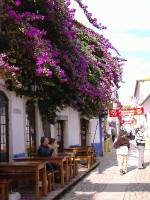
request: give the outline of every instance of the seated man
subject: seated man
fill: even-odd
[[[50,149],[49,143],[49,139],[48,138],[43,136],[42,138],[41,136],[41,143],[38,150],[38,155],[41,156],[52,156],[54,150],[51,148]]]
[[[54,152],[54,150],[49,143],[49,139],[48,138],[43,136],[42,138],[41,136],[41,143],[38,149],[38,155],[41,156],[49,156],[51,157]],[[60,165],[56,163],[47,163],[47,170],[55,170],[53,171],[57,170],[60,171]],[[55,178],[58,179],[58,174],[56,174]]]

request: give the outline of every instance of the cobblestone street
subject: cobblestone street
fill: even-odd
[[[128,174],[121,176],[119,173],[117,165],[116,155],[114,150],[110,153],[108,153],[103,157],[99,166],[86,177],[81,181],[70,191],[61,198],[61,200],[113,200],[111,199],[120,200],[150,200],[149,194],[150,190],[150,149],[148,148],[145,149],[145,162],[146,168],[141,170],[137,169],[137,151],[135,147],[135,144],[132,140],[128,164]]]

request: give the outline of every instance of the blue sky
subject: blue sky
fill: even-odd
[[[122,57],[128,59],[124,67],[123,80],[125,83],[121,84],[121,88],[119,89],[119,93],[120,99],[122,103],[128,103],[129,97],[133,95],[134,91],[135,83],[136,79],[150,76],[150,0],[82,0],[84,4],[88,5],[88,10],[93,13],[93,16],[97,18],[99,22],[103,25],[107,26],[107,30],[98,32],[102,34],[107,38],[108,38],[113,45],[117,48],[120,53]],[[77,5],[76,3],[71,4],[77,9],[76,18],[87,26],[92,28],[92,27],[87,20],[83,13]]]

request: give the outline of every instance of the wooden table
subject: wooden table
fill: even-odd
[[[35,193],[36,199],[40,199],[39,181],[40,173],[41,171],[42,177],[42,191],[44,195],[47,195],[47,187],[46,183],[47,179],[46,174],[46,163],[44,162],[31,162],[25,161],[23,162],[14,162],[0,163],[0,176],[5,176],[3,175],[9,176],[12,180],[18,178],[19,176],[19,179],[24,179],[24,174],[28,174],[30,173],[33,177],[34,175],[35,187]],[[28,178],[27,175],[26,178]]]
[[[64,163],[66,160],[66,156],[62,156],[58,155],[60,156],[51,156],[53,157],[46,156],[42,157],[44,156],[38,156],[26,157],[13,159],[16,161],[46,161],[50,163],[58,163],[60,166],[61,184],[61,186],[64,187],[65,183],[64,168]]]

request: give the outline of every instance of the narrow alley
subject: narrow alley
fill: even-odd
[[[149,195],[150,189],[150,151],[149,147],[146,147],[145,152],[145,164],[146,168],[141,170],[137,169],[137,160],[138,156],[136,148],[134,141],[132,141],[131,144],[130,153],[128,163],[128,173],[122,176],[120,175],[118,170],[115,150],[113,150],[102,158],[100,165],[86,177],[81,181],[70,191],[60,199],[63,200],[78,200],[76,199],[85,200],[113,200],[111,199],[120,200],[142,200],[140,199],[146,200],[150,199]]]

